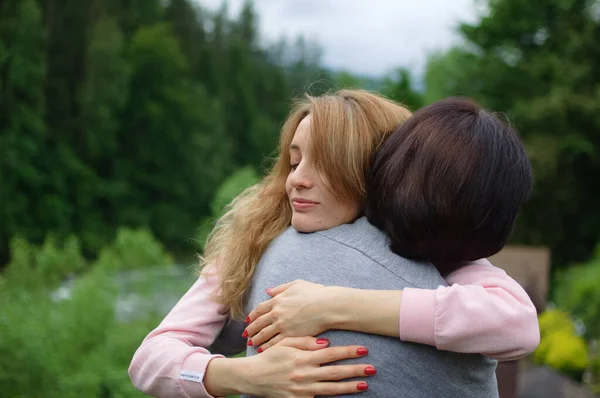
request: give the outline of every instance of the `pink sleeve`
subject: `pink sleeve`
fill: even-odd
[[[540,335],[536,310],[531,300],[523,288],[502,270],[482,259],[460,269],[446,277],[449,286],[433,290],[406,288],[403,293],[400,312],[400,338],[405,341],[433,345],[442,350],[466,353],[480,353],[499,360],[512,360],[520,358],[532,352],[539,345]]]
[[[207,349],[215,340],[228,318],[228,308],[214,302],[210,296],[215,290],[218,282],[215,276],[206,276],[204,272],[158,326],[144,340],[135,353],[129,368],[129,375],[134,386],[145,393],[157,397],[190,398],[212,397],[206,390],[202,382],[209,362],[216,357],[224,357],[220,355],[212,355]]]

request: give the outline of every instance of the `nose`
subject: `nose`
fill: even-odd
[[[293,188],[298,189],[309,189],[313,187],[313,177],[308,168],[304,166],[302,161],[295,170],[292,170],[290,178],[290,182]]]

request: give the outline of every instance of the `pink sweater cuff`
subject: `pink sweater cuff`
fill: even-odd
[[[197,352],[188,356],[183,363],[181,369],[179,377],[181,382],[182,388],[189,398],[195,398],[199,397],[206,398],[215,398],[205,389],[203,381],[209,362],[215,358],[225,358],[221,355],[208,355],[204,353]]]
[[[434,346],[436,345],[435,338],[435,324],[436,290],[407,288],[403,290],[400,312],[400,326],[399,324],[400,339],[406,341]]]

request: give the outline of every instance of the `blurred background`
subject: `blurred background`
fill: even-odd
[[[600,390],[600,363],[595,345],[600,335],[600,26],[600,0],[431,0],[413,1],[272,0],[240,1],[160,0],[4,0],[0,2],[0,398],[61,397],[143,397],[130,384],[126,370],[135,348],[195,280],[195,268],[204,238],[226,202],[262,176],[277,143],[279,130],[294,96],[345,87],[374,89],[415,109],[450,95],[466,95],[501,113],[520,131],[535,169],[534,192],[519,217],[511,245],[526,252],[542,251],[542,262],[499,259],[498,265],[523,271],[532,267],[532,283],[546,286],[537,293],[543,342],[527,361],[529,368],[547,371],[541,385],[560,382],[585,394]],[[524,381],[523,398],[534,389]],[[557,397],[568,393],[553,386]]]

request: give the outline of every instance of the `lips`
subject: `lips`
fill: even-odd
[[[306,211],[311,209],[317,206],[319,203],[314,201],[308,200],[306,199],[296,198],[292,200],[292,205],[295,211]]]

